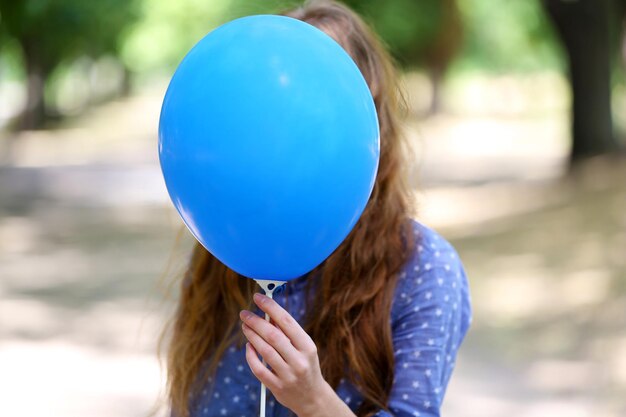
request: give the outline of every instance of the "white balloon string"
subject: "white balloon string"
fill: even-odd
[[[265,417],[266,415],[266,386],[262,383],[261,383],[260,406],[260,417]],[[267,296],[272,299],[273,292],[274,291],[266,291]],[[265,314],[265,320],[269,322],[270,321],[270,317],[266,312]],[[265,359],[264,358],[262,362],[265,367],[266,364]]]
[[[273,298],[273,292],[285,282],[283,281],[259,280],[254,280],[264,289],[265,293],[269,298]],[[260,405],[260,417],[266,417],[266,394],[267,390],[265,385],[261,382]],[[265,320],[269,322],[271,317],[265,312]],[[265,367],[266,365],[265,361],[263,358],[262,362]]]

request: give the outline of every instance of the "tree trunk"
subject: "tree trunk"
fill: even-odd
[[[428,115],[431,116],[435,115],[441,112],[442,108],[442,87],[445,70],[438,68],[430,68],[429,72],[431,84],[431,99],[428,112]]]
[[[132,93],[132,74],[130,70],[128,69],[126,65],[122,64],[123,70],[123,76],[121,89],[120,94],[123,97],[129,97]]]
[[[431,43],[424,52],[424,57],[425,65],[428,71],[432,85],[432,95],[429,110],[430,115],[438,113],[442,110],[442,87],[446,73],[450,65],[457,55],[463,43],[464,29],[462,16],[456,0],[440,0],[441,14],[441,18],[438,31]]]
[[[596,155],[615,152],[619,147],[613,132],[611,108],[611,60],[610,23],[611,0],[579,0],[575,1],[559,0],[544,0],[544,5],[554,24],[566,49],[569,65],[569,78],[572,90],[572,129],[573,143],[570,160],[573,164],[580,159]]]
[[[27,79],[27,86],[26,105],[20,117],[18,128],[21,130],[37,129],[42,128],[46,118],[46,110],[44,98],[44,89],[47,76],[47,72],[42,62],[42,58],[39,54],[36,42],[30,42],[25,40],[22,43]]]

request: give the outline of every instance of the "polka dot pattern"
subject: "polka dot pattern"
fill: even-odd
[[[399,275],[391,311],[391,321],[395,359],[395,377],[387,410],[379,410],[374,417],[438,417],[448,382],[454,369],[457,352],[471,323],[471,307],[467,278],[462,264],[457,253],[450,243],[433,230],[416,221],[413,225],[417,243],[411,257]],[[226,351],[215,376],[207,381],[197,398],[190,398],[191,417],[219,416],[249,417],[258,415],[260,384],[251,372],[246,362],[244,349],[232,347]],[[288,291],[281,291],[274,297],[281,306],[286,307],[285,292],[289,293],[288,310],[301,325],[305,314],[304,291],[304,279],[288,282]],[[336,390],[337,395],[355,412],[364,398],[348,380],[342,380]],[[279,403],[268,390],[266,416],[271,417],[285,417],[294,415]]]

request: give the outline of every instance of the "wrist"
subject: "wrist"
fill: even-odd
[[[330,385],[324,380],[321,385],[321,386],[313,395],[308,404],[298,415],[298,417],[326,417],[328,414],[328,409],[329,405],[332,405],[335,399],[339,399],[338,397]]]

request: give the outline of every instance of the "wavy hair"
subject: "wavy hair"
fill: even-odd
[[[365,399],[357,411],[359,417],[371,416],[378,409],[386,409],[394,374],[394,361],[391,325],[389,319],[397,275],[407,260],[414,240],[410,221],[413,209],[404,157],[406,144],[400,131],[400,119],[406,107],[397,83],[398,78],[392,60],[380,41],[356,13],[340,3],[326,0],[315,0],[281,14],[304,21],[322,30],[337,41],[349,54],[358,66],[370,88],[378,114],[381,139],[379,170],[371,197],[361,217],[349,235],[335,251],[309,275],[315,274],[318,284],[314,288],[307,279],[306,300],[311,300],[303,327],[317,344],[323,377],[335,389],[344,377],[360,391]],[[175,316],[164,332],[170,336],[167,348],[167,400],[175,415],[185,417],[189,416],[189,401],[216,370],[218,362],[231,343],[243,347],[244,339],[238,327],[240,309],[253,309],[252,296],[256,289],[254,281],[239,275],[224,265],[198,243],[194,249],[182,282],[180,298]]]

